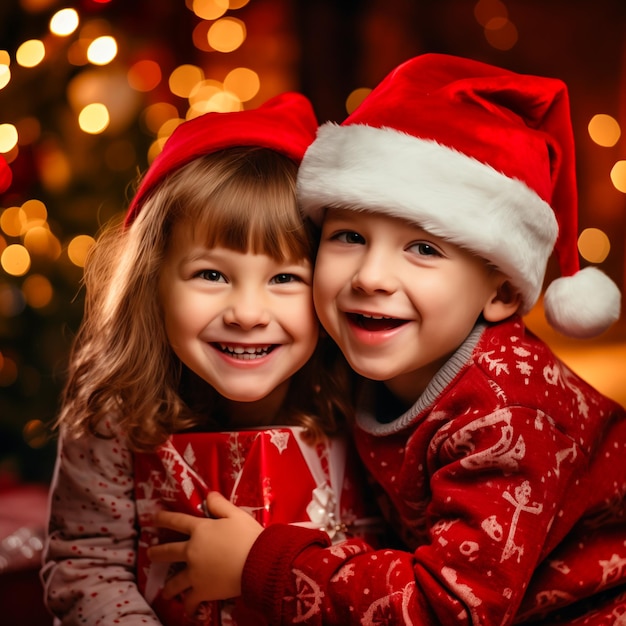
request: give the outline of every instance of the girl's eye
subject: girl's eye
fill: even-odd
[[[333,238],[341,242],[351,244],[364,244],[365,240],[363,236],[356,232],[350,231],[344,231],[336,234]]]
[[[411,245],[409,249],[416,254],[420,256],[442,256],[438,249],[431,245],[425,242],[418,242]]]
[[[222,273],[216,270],[201,270],[195,275],[198,277],[211,282],[226,282],[226,278],[224,277]]]
[[[281,273],[283,274],[278,274],[271,279],[270,284],[284,284],[292,282],[301,282],[301,278],[294,274],[286,273]]]

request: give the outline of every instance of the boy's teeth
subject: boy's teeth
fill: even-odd
[[[385,319],[392,319],[392,318],[384,316],[362,314],[363,317],[371,319],[378,319],[376,320]]]

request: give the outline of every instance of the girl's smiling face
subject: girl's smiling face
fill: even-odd
[[[491,321],[508,317],[516,307],[504,309],[499,300],[499,289],[506,277],[488,266],[484,260],[402,219],[369,212],[328,208],[324,221],[314,276],[314,299],[320,322],[338,344],[355,371],[365,377],[385,382],[391,391],[402,400],[412,404],[422,392],[435,373],[468,336],[481,314]]]
[[[159,295],[167,336],[173,350],[181,361],[227,399],[239,402],[257,402],[278,408],[283,399],[291,376],[309,360],[317,344],[319,328],[312,301],[312,268],[308,260],[292,261],[279,261],[267,255],[236,251],[223,247],[208,247],[198,238],[191,235],[189,227],[176,226],[160,274]]]

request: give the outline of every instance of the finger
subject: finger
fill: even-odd
[[[154,517],[154,525],[157,527],[165,528],[187,534],[191,534],[199,518],[188,514],[166,511],[158,511]]]
[[[169,600],[191,588],[191,582],[187,570],[183,570],[168,580],[164,586],[162,592],[164,599]]]
[[[232,503],[218,492],[216,490],[208,493],[206,500],[207,508],[212,517],[220,518],[227,517],[238,510],[238,507]]]
[[[147,551],[147,555],[150,560],[154,562],[186,562],[186,542],[173,542],[149,547]]]
[[[198,592],[197,594],[193,588],[183,595],[183,606],[188,616],[194,617],[200,605],[203,600],[200,598]]]

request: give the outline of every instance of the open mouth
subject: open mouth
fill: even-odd
[[[394,329],[407,323],[407,320],[382,316],[369,315],[353,313],[350,313],[346,315],[353,324],[368,331],[382,331]]]
[[[260,346],[248,346],[217,343],[213,343],[214,346],[223,353],[234,359],[243,360],[252,360],[262,358],[271,353],[277,346],[273,344],[271,344]]]

